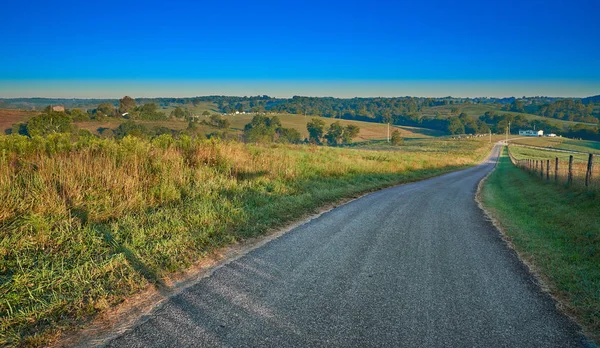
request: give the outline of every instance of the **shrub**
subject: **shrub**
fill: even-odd
[[[391,143],[396,146],[400,145],[402,144],[404,140],[401,136],[401,134],[398,130],[394,130],[392,133],[391,138]]]

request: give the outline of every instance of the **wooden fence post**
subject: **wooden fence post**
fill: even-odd
[[[573,160],[573,155],[570,155],[569,158],[568,176],[567,184],[568,183],[569,185],[572,184],[572,180],[573,172],[572,174]]]
[[[550,172],[549,168],[550,166],[550,162],[549,158],[546,162],[546,180],[549,181],[550,177],[549,178]]]
[[[589,154],[588,162],[585,180],[585,184],[586,188],[590,184],[592,175],[593,167],[593,158],[594,158],[593,154]]]
[[[544,164],[543,160],[540,160],[540,177],[543,181],[544,173]]]
[[[555,183],[558,179],[559,164],[559,160],[557,156],[555,159],[555,170],[554,177]]]

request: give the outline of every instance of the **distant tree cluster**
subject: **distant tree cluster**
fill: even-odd
[[[599,123],[598,115],[594,114],[595,108],[595,104],[592,102],[586,105],[580,100],[565,99],[567,100],[561,100],[548,104],[542,106],[537,110],[536,114],[547,117],[571,121],[591,123]]]
[[[353,138],[354,138],[359,134],[360,128],[354,125],[342,126],[339,121],[333,122],[326,130],[325,123],[322,119],[316,118],[312,118],[310,122],[307,123],[307,128],[309,135],[308,142],[315,144],[322,144],[326,141],[329,146],[334,146],[351,143]]]
[[[588,99],[586,103],[581,99],[564,99],[549,101],[544,99],[528,98],[515,100],[510,104],[503,106],[503,110],[514,112],[529,113],[535,114],[541,116],[563,120],[590,123],[599,123],[600,111],[592,99]]]
[[[214,115],[211,115],[208,121],[204,121],[206,124],[216,128],[222,129],[226,129],[230,128],[230,121],[226,118],[222,116],[217,114],[212,114]]]
[[[268,143],[273,142],[297,144],[301,142],[301,134],[295,129],[282,127],[280,119],[276,116],[270,118],[262,114],[258,114],[253,117],[253,120],[244,127],[244,141],[249,142]]]
[[[588,139],[598,139],[598,127],[590,125],[575,125],[564,129],[546,120],[529,120],[527,115],[519,114],[525,112],[556,119],[597,124],[600,117],[600,96],[578,99],[540,97],[516,98],[418,98],[410,97],[388,98],[331,98],[297,97],[286,99],[272,98],[268,96],[242,97],[215,96],[187,98],[133,98],[126,96],[118,100],[97,100],[97,106],[89,108],[90,102],[81,100],[68,101],[36,98],[6,100],[3,105],[37,105],[43,102],[63,102],[73,107],[64,111],[56,108],[46,107],[41,115],[32,118],[28,124],[16,124],[10,132],[29,135],[34,134],[39,135],[57,132],[74,131],[74,122],[98,121],[103,122],[111,118],[134,120],[166,120],[170,118],[188,120],[188,126],[183,132],[196,133],[198,126],[198,116],[192,114],[186,104],[198,106],[202,103],[214,103],[221,112],[255,112],[263,117],[262,122],[250,123],[249,129],[244,129],[244,138],[248,140],[291,142],[301,142],[302,138],[297,131],[282,127],[278,119],[272,120],[268,113],[274,112],[299,114],[430,128],[453,134],[503,133],[510,122],[512,133],[522,129],[534,128],[569,136]],[[339,145],[349,143],[356,135],[356,130],[334,123],[327,128],[323,119],[315,117],[306,125],[309,135],[306,141],[317,144]],[[205,111],[201,114],[206,117],[202,122],[216,129],[209,137],[231,137],[228,130],[231,126],[227,117]],[[129,124],[120,130],[104,130],[103,136],[121,136],[128,133],[150,137],[167,132],[167,129],[147,129]],[[479,117],[468,116],[461,106],[476,103],[489,104],[506,112],[489,111]],[[444,116],[437,110],[432,116],[429,111],[431,106],[445,106],[450,112]],[[168,115],[161,109],[165,107],[171,108]]]
[[[494,133],[505,133],[510,122],[511,132],[516,132],[521,129],[542,129],[548,132],[557,132],[561,129],[546,120],[531,120],[524,116],[519,114],[515,115],[510,113],[499,114],[493,111],[488,111],[479,118],[486,123],[491,125],[491,131]]]
[[[479,134],[488,133],[490,130],[489,126],[483,121],[479,119],[474,119],[470,117],[465,113],[461,113],[458,117],[454,117],[449,120],[448,128],[449,134]]]

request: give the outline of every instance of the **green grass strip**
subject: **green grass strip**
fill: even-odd
[[[596,192],[587,192],[543,181],[514,166],[509,159],[504,149],[497,168],[486,181],[482,191],[482,201],[502,226],[506,234],[522,257],[535,267],[553,295],[560,300],[569,314],[575,317],[594,340],[598,341],[600,337],[600,198]]]

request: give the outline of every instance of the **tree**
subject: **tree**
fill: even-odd
[[[449,123],[448,127],[448,131],[452,134],[464,134],[465,132],[465,128],[463,124],[459,118],[452,118]]]
[[[148,129],[142,124],[137,123],[131,120],[127,120],[129,121],[124,122],[117,127],[114,131],[114,135],[118,138],[122,138],[128,135],[137,137],[141,138],[145,138],[149,133]]]
[[[100,113],[106,116],[114,116],[116,112],[116,109],[114,105],[110,103],[106,102],[105,103],[101,103],[96,109],[96,113]]]
[[[244,138],[246,142],[255,142],[268,143],[273,141],[277,130],[273,127],[271,127],[271,120],[267,117],[263,115],[255,115],[250,123],[246,124],[244,128]]]
[[[276,131],[278,136],[277,138],[277,142],[283,143],[287,143],[296,144],[301,142],[301,135],[299,131],[295,129],[291,128],[278,128]]]
[[[126,96],[119,100],[119,111],[121,114],[130,112],[131,111],[137,106],[136,100],[128,96]]]
[[[182,118],[186,115],[185,114],[184,110],[180,107],[178,106],[171,112],[170,116],[174,118]]]
[[[230,127],[230,121],[227,119],[217,114],[212,114],[209,120],[209,125],[213,126],[214,127],[222,129],[226,129]]]
[[[359,134],[360,130],[361,129],[357,126],[353,125],[347,125],[344,129],[344,131],[342,135],[342,141],[344,144],[348,144],[352,142],[353,138],[354,138]]]
[[[330,125],[327,132],[325,136],[328,145],[334,146],[338,145],[342,143],[342,137],[344,132],[344,128],[343,127],[339,122],[338,120]]]
[[[314,144],[321,144],[324,131],[325,123],[324,121],[317,118],[312,118],[307,124],[307,129],[309,133],[309,142],[313,143]]]
[[[39,115],[32,118],[28,121],[26,126],[28,135],[33,136],[43,136],[55,133],[68,133],[73,130],[71,118],[66,113],[50,111],[50,112]]]
[[[281,122],[278,116],[274,116],[269,119],[267,118],[268,121],[267,122],[268,126],[277,128],[282,126]]]
[[[135,108],[135,112],[139,114],[139,118],[143,120],[166,120],[167,118],[166,114],[160,111],[156,103],[148,103],[141,106]]]
[[[73,122],[80,122],[89,121],[90,119],[89,115],[85,112],[80,109],[76,108],[70,110],[69,111],[68,109],[67,114],[71,116]]]
[[[205,116],[209,116],[210,114],[210,112],[206,110],[202,112],[202,115]]]
[[[480,120],[478,120],[476,121],[477,127],[477,133],[481,134],[485,134],[490,132],[490,128],[489,127],[486,123]]]
[[[401,135],[400,131],[396,130],[392,131],[391,140],[392,145],[398,146],[402,144],[404,140],[401,136]]]

